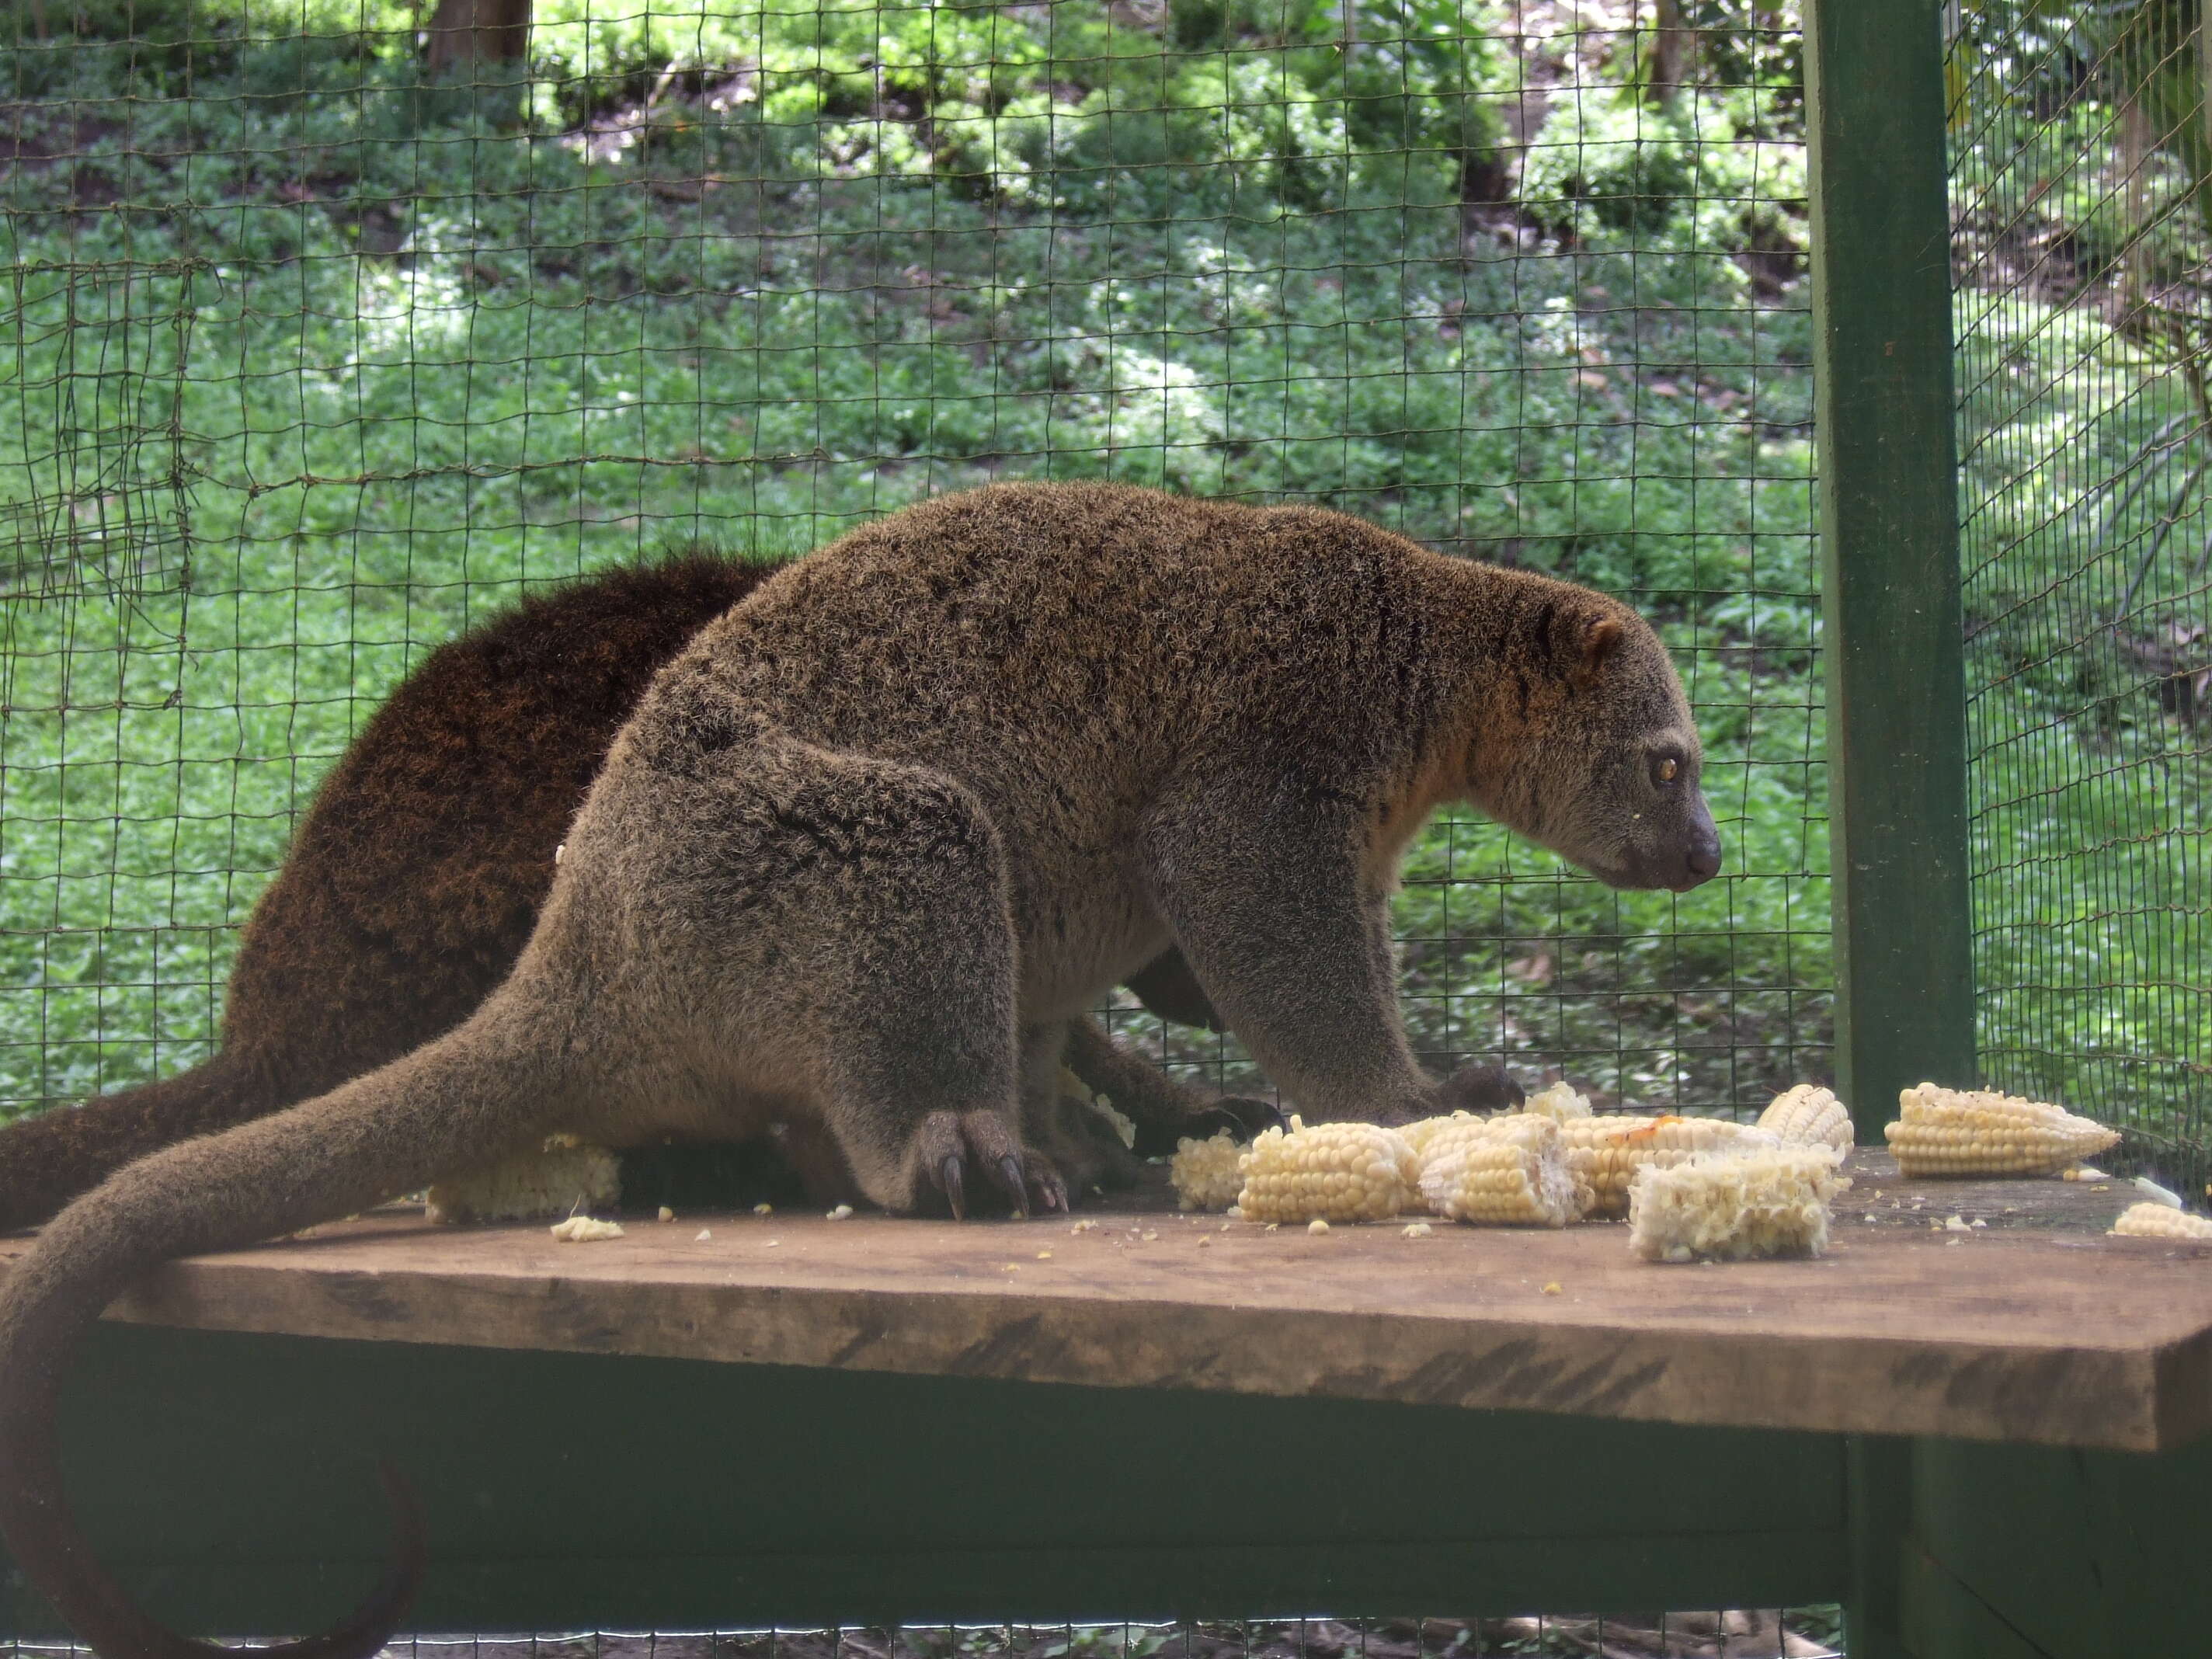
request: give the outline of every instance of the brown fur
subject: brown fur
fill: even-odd
[[[1069,1018],[1175,941],[1225,1019],[1293,1101],[1315,1115],[1405,1120],[1437,1104],[1397,1018],[1386,906],[1401,851],[1434,806],[1462,797],[1617,884],[1691,887],[1718,866],[1688,707],[1661,642],[1626,606],[1567,584],[1449,560],[1350,518],[1309,508],[1253,509],[1107,486],[1001,486],[910,507],[782,572],[701,635],[653,682],[592,787],[539,922],[508,980],[453,1032],[313,1102],[137,1162],[55,1218],[0,1295],[0,1527],[26,1572],[107,1659],[195,1651],[139,1615],[94,1561],[67,1514],[53,1445],[58,1380],[82,1326],[153,1264],[312,1224],[562,1129],[616,1146],[669,1133],[738,1136],[796,1117],[832,1135],[863,1191],[889,1209],[941,1211],[997,1189],[1002,1207],[1064,1202],[1058,1171],[1022,1139],[1023,1102],[1054,1077]],[[395,1616],[390,1597],[309,1651],[319,1659],[368,1654]]]
[[[305,1100],[404,1054],[466,1018],[513,967],[553,881],[553,854],[613,738],[653,678],[699,630],[759,586],[770,569],[699,551],[647,567],[605,573],[534,598],[431,652],[368,722],[325,780],[244,933],[228,983],[218,1053],[189,1072],[0,1128],[0,1231],[34,1225],[134,1158],[188,1137],[211,1133]],[[1170,1148],[1199,1098],[1106,1045],[1102,1036],[1085,1054],[1145,1128],[1146,1150]],[[1185,965],[1171,953],[1146,969],[1140,992],[1157,1011],[1194,1024],[1214,1019]],[[686,1178],[659,1160],[637,1184]]]

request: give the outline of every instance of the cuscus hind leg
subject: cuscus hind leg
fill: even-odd
[[[842,754],[808,751],[782,769],[778,813],[787,832],[807,842],[805,867],[788,864],[807,940],[797,951],[809,959],[823,1061],[822,1118],[865,1194],[888,1209],[951,1212],[1065,1210],[1066,1186],[1047,1155],[1025,1145],[1021,1128],[1018,962],[1006,859],[1000,832],[980,802],[954,779],[925,769]]]

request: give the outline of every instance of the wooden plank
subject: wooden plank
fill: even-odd
[[[1967,854],[1963,618],[1957,532],[1943,88],[1937,0],[1808,0],[1805,20],[1815,385],[1836,974],[1838,1089],[1854,1110],[1862,1141],[1876,1141],[1901,1089],[1926,1079],[1963,1087],[1974,1077],[1975,1039]]]
[[[1834,1438],[1366,1403],[1047,1384],[203,1333],[109,1323],[94,1332],[68,1394],[64,1452],[76,1504],[103,1552],[164,1616],[188,1628],[262,1634],[321,1626],[371,1582],[384,1540],[374,1466],[391,1455],[418,1486],[433,1534],[433,1568],[416,1628],[488,1630],[1260,1614],[1760,1605],[1835,1599],[1843,1583],[1843,1475]],[[0,1618],[0,1632],[49,1634],[52,1619],[22,1605]]]
[[[953,1224],[861,1216],[720,1217],[632,1225],[627,1238],[593,1245],[556,1245],[540,1226],[455,1231],[389,1212],[274,1246],[172,1265],[112,1310],[117,1318],[200,1328],[1243,1394],[1376,1401],[1823,1432],[1942,1435],[2143,1450],[2179,1445],[2212,1425],[2212,1247],[2002,1229],[1942,1231],[1958,1194],[1946,1192],[1901,1227],[1840,1220],[1836,1249],[1821,1261],[1665,1269],[1632,1259],[1617,1225],[1536,1232],[1447,1228],[1410,1240],[1395,1225],[1337,1229],[1325,1237],[1170,1216],[1103,1216],[1083,1231],[1060,1222]]]

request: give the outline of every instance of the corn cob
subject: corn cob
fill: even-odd
[[[1838,1154],[1829,1147],[1799,1146],[1767,1150],[1696,1154],[1669,1167],[1650,1163],[1638,1170],[1629,1189],[1630,1249],[1647,1261],[1680,1262],[1703,1258],[1735,1260],[1779,1255],[1819,1255],[1826,1246],[1831,1198],[1850,1182],[1837,1174]]]
[[[1776,1097],[1759,1119],[1757,1127],[1777,1133],[1785,1144],[1826,1145],[1839,1152],[1849,1152],[1854,1142],[1853,1126],[1848,1111],[1831,1090],[1818,1085],[1801,1084]]]
[[[1240,1165],[1245,1149],[1226,1128],[1203,1141],[1188,1136],[1179,1139],[1169,1169],[1182,1210],[1224,1211],[1235,1204],[1243,1184]]]
[[[571,1135],[549,1137],[542,1149],[436,1182],[428,1188],[426,1218],[433,1223],[495,1222],[568,1215],[573,1210],[611,1207],[619,1200],[621,1168],[617,1156],[605,1148],[580,1144]]]
[[[1589,1193],[1578,1187],[1566,1163],[1564,1143],[1557,1122],[1540,1115],[1516,1114],[1498,1119],[1452,1121],[1430,1137],[1419,1174],[1420,1190],[1431,1210],[1450,1219],[1488,1224],[1562,1226],[1579,1217]]]
[[[1488,1121],[1467,1111],[1460,1110],[1448,1115],[1419,1120],[1399,1128],[1397,1132],[1421,1160],[1425,1161],[1428,1146],[1437,1134],[1455,1126]]]
[[[1330,1123],[1308,1127],[1294,1115],[1289,1133],[1272,1127],[1255,1139],[1242,1159],[1243,1182],[1233,1213],[1256,1223],[1384,1220],[1418,1204],[1419,1161],[1399,1133],[1371,1124]]]
[[[1900,1119],[1886,1126],[1885,1133],[1901,1173],[1909,1177],[2052,1175],[2111,1147],[2120,1139],[2118,1133],[2052,1105],[1990,1091],[1952,1091],[1925,1083],[1900,1091]]]
[[[1525,1114],[1547,1117],[1563,1123],[1592,1116],[1590,1100],[1563,1079],[1528,1097],[1521,1109]]]
[[[1613,1218],[1627,1212],[1629,1184],[1638,1170],[1649,1164],[1668,1168],[1696,1154],[1774,1150],[1782,1144],[1772,1133],[1723,1120],[1667,1115],[1656,1117],[1609,1115],[1569,1120],[1560,1125],[1571,1170],[1591,1191],[1590,1215]]]
[[[2121,1214],[2110,1231],[2117,1236],[2160,1237],[2172,1239],[2212,1239],[2212,1220],[2151,1200],[2135,1204]]]

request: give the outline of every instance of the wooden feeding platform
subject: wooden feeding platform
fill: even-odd
[[[2016,1547],[2027,1519],[2094,1565],[2103,1597],[2203,1527],[2108,1528],[2087,1488],[2202,1481],[2212,1415],[2212,1246],[2106,1236],[2135,1192],[2125,1182],[1902,1182],[1883,1154],[1863,1153],[1822,1260],[1662,1267],[1633,1260],[1617,1224],[1542,1231],[1376,1224],[1313,1234],[1175,1214],[1158,1189],[1075,1218],[945,1223],[787,1212],[630,1219],[621,1240],[556,1244],[543,1225],[446,1229],[398,1207],[273,1245],[171,1265],[111,1310],[70,1391],[71,1479],[90,1525],[167,1616],[202,1628],[270,1631],[325,1619],[373,1575],[382,1523],[366,1487],[377,1457],[394,1456],[425,1491],[435,1557],[425,1629],[1018,1616],[1760,1604],[1841,1598],[1851,1580],[1855,1455],[1872,1444],[1927,1460],[1983,1458],[1982,1489],[2027,1483],[1999,1517]],[[1942,1606],[1990,1598],[1924,1551],[1911,1555]]]

